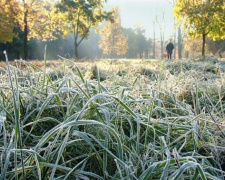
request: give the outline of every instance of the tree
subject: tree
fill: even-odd
[[[59,33],[58,28],[59,26],[58,19],[55,18],[53,12],[52,14],[55,1],[53,0],[23,0],[20,5],[21,5],[21,11],[20,16],[17,16],[17,21],[24,35],[23,37],[24,53],[24,59],[28,60],[28,43],[31,38],[45,41],[52,40],[56,39]]]
[[[127,52],[126,55],[127,58],[141,58],[145,57],[143,56],[144,54],[147,59],[150,53],[150,49],[152,49],[152,53],[154,53],[154,39],[149,39],[147,40],[145,36],[145,29],[142,28],[140,24],[137,24],[135,28],[134,29],[130,28],[124,29],[124,33],[126,36],[128,40],[127,39],[128,45],[129,47]]]
[[[188,30],[190,36],[193,37],[202,37],[202,56],[205,57],[205,52],[206,36],[211,37],[215,39],[221,39],[225,37],[225,17],[224,13],[225,5],[224,0],[190,0],[192,1],[184,0],[175,0],[174,14],[178,22],[183,22],[184,28]]]
[[[7,0],[1,0],[0,3],[1,14],[0,15],[0,40],[2,43],[15,41],[15,38],[21,38],[21,31],[23,35],[22,37],[23,41],[24,59],[28,59],[28,43],[31,38],[45,41],[50,40],[56,39],[58,34],[56,23],[58,21],[53,21],[53,13],[51,12],[53,5],[56,2],[53,0],[11,0],[5,1]]]
[[[15,23],[16,19],[15,18],[17,15],[19,10],[18,7],[18,3],[15,1],[17,0],[1,0],[0,3],[0,42],[6,43],[7,42],[12,42],[15,37],[17,37],[17,35],[14,31],[15,28],[17,24]]]
[[[155,30],[155,23],[157,22],[153,21],[153,59],[157,58],[156,57],[156,43]]]
[[[165,24],[165,14],[163,11],[162,19],[158,19],[157,15],[156,18],[156,22],[158,23],[160,31],[160,38],[161,52],[161,58],[163,58],[163,54],[165,49],[164,46],[164,38]]]
[[[13,31],[14,34],[13,35],[15,36],[12,41],[11,41],[0,43],[0,49],[8,51],[7,52],[9,60],[10,59],[20,59],[22,54],[23,48],[23,34],[19,28],[20,27],[15,27]],[[1,59],[6,59],[3,57],[1,57]]]
[[[150,51],[152,48],[152,43],[153,45],[152,40],[150,37],[146,42],[145,56],[145,58],[149,59],[150,58],[149,54],[150,56]]]
[[[137,58],[138,51],[137,46],[138,46],[137,44],[137,40],[135,31],[131,28],[124,28],[123,31],[125,35],[127,38],[127,43],[129,48],[128,49],[126,54],[126,58]]]
[[[111,58],[116,55],[125,55],[128,49],[127,37],[124,35],[122,25],[121,27],[121,22],[120,15],[118,7],[117,7],[113,9],[115,13],[114,18],[114,22],[112,23],[107,24],[101,32],[101,39],[99,43],[99,48],[102,49],[104,54],[108,54],[112,57]]]
[[[200,37],[198,38],[193,39],[189,37],[185,37],[184,40],[184,48],[186,51],[186,52],[190,53],[193,58],[197,52],[198,55],[202,54],[201,53],[201,46],[202,42]]]
[[[78,58],[78,47],[85,38],[88,38],[91,26],[92,27],[97,27],[99,23],[105,20],[109,21],[107,20],[113,21],[112,17],[112,13],[111,11],[109,12],[103,11],[103,3],[107,0],[94,0],[96,1],[90,0],[62,0],[56,6],[57,10],[56,13],[60,20],[61,18],[61,30],[63,31],[64,35],[65,36],[69,34],[69,33],[73,33],[74,37],[74,42],[75,58]]]
[[[178,35],[177,39],[178,39],[177,43],[178,47],[178,58],[181,59],[182,57],[182,35],[180,25],[177,29],[178,31]]]
[[[134,30],[136,34],[136,39],[138,51],[139,58],[143,58],[143,54],[146,50],[147,42],[145,35],[145,29],[141,27],[141,25],[140,24],[136,24],[136,26]]]
[[[174,57],[176,60],[176,49],[178,49],[178,59],[181,59],[182,57],[182,55],[183,41],[182,34],[180,24],[179,22],[178,27],[176,23],[176,19],[174,16],[174,29],[175,27],[174,36],[174,45],[175,43],[174,52]],[[175,5],[175,1],[177,0],[172,0],[172,2],[168,1],[173,4],[174,7]],[[176,29],[177,31],[177,46],[179,47],[176,47]]]
[[[51,14],[51,9],[53,6],[54,0],[0,0],[0,11],[1,9],[0,18],[0,41],[4,43],[9,42],[15,41],[15,38],[20,39],[21,37],[21,31],[23,34],[23,41],[24,59],[28,59],[28,43],[31,38],[45,40],[50,40],[54,39],[57,34],[57,27],[53,26],[56,24],[51,18],[52,12]]]

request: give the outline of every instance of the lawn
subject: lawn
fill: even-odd
[[[1,179],[119,179],[136,179],[140,180],[159,179],[224,179],[225,156],[225,65],[221,62],[215,62],[211,60],[175,60],[171,61],[165,60],[103,60],[75,61],[63,59],[55,61],[13,61],[9,67],[2,61],[0,65],[0,174]]]

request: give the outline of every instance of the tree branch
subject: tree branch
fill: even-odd
[[[89,31],[89,30],[91,26],[92,25],[89,25],[86,31],[79,42],[77,43],[78,47],[79,45],[84,39]]]

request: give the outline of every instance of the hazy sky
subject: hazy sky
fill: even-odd
[[[172,0],[108,0],[106,7],[108,8],[114,6],[119,6],[120,8],[121,14],[122,26],[126,28],[134,28],[137,23],[141,24],[141,25],[145,30],[146,28],[146,38],[153,37],[153,20],[154,22],[156,15],[158,18],[159,22],[162,22],[163,14],[164,12],[165,14],[165,40],[166,40],[172,36],[173,36],[174,26],[174,18],[172,13],[173,9],[173,7]],[[159,24],[156,24],[156,35],[159,40],[160,35],[159,32]],[[163,25],[163,23],[160,24]]]

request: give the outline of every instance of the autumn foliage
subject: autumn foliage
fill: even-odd
[[[112,57],[116,55],[125,55],[128,50],[128,45],[127,40],[128,40],[126,36],[124,35],[122,26],[121,25],[121,20],[118,7],[114,9],[115,15],[115,22],[113,23],[108,23],[101,32],[101,41],[99,42],[99,46],[103,51],[104,54],[107,54],[111,56]]]
[[[174,14],[178,22],[183,25],[183,28],[188,31],[189,35],[192,37],[202,37],[202,55],[205,56],[205,51],[206,37],[211,37],[215,40],[224,39],[225,37],[225,5],[224,0],[193,0],[189,1],[185,0],[175,0],[175,3]]]

